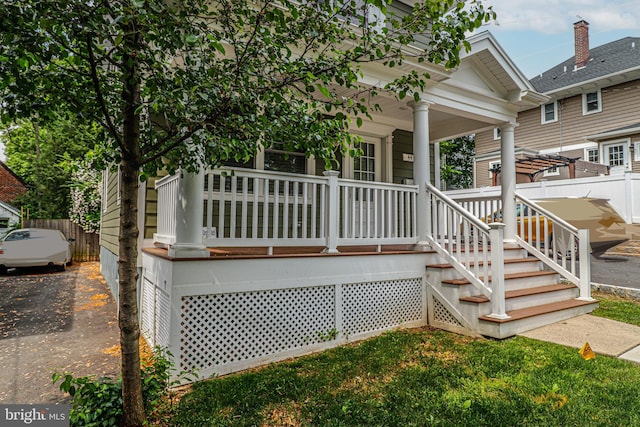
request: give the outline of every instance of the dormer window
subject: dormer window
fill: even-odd
[[[554,122],[558,121],[557,106],[557,101],[553,101],[553,102],[545,104],[541,106],[541,120],[542,124]]]
[[[582,95],[583,107],[583,115],[586,115],[601,112],[602,110],[601,92],[599,89],[598,91],[586,93]]]

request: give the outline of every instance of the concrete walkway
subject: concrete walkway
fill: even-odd
[[[555,343],[579,349],[587,342],[595,353],[640,363],[640,327],[587,314],[529,331],[520,335],[531,338]],[[640,257],[640,240],[630,240],[608,250],[606,255],[629,256]],[[612,285],[597,285],[612,287]]]
[[[640,363],[640,327],[591,315],[587,314],[539,328],[520,334],[522,336],[580,349],[587,341],[595,353],[616,357],[634,362]]]

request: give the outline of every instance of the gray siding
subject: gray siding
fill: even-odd
[[[412,132],[397,130],[393,134],[393,156],[392,160],[393,164],[393,183],[402,184],[404,179],[413,179],[413,162],[403,161],[403,154],[413,154],[413,136]],[[430,144],[430,179],[432,183],[435,182],[435,168],[434,149],[432,144]]]

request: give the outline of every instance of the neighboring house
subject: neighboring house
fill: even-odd
[[[573,190],[543,191],[548,196],[572,195],[610,198],[612,203],[628,222],[640,222],[640,201],[631,199],[640,197],[640,169],[640,58],[640,37],[628,37],[593,48],[589,47],[589,24],[583,20],[574,23],[575,55],[530,80],[531,85],[539,92],[550,98],[539,106],[519,112],[515,132],[516,145],[529,155],[560,156],[575,160],[575,178],[585,178],[570,184]],[[476,134],[475,188],[493,185],[493,168],[500,163],[499,140],[499,127]],[[535,182],[569,179],[569,164],[547,168],[535,177]],[[518,183],[531,182],[525,177],[519,177]],[[631,173],[626,179],[621,175]],[[607,183],[600,186],[593,183]]]
[[[275,147],[260,151],[248,165],[193,174],[180,173],[140,186],[140,273],[141,329],[152,345],[167,346],[176,358],[178,370],[197,368],[201,376],[230,372],[326,348],[370,336],[392,328],[430,325],[464,333],[502,337],[592,310],[588,269],[577,271],[576,252],[577,247],[588,261],[583,241],[569,240],[563,266],[555,262],[560,244],[551,251],[516,237],[515,164],[504,165],[503,199],[491,201],[503,210],[504,223],[488,226],[477,219],[481,211],[470,212],[450,200],[429,183],[437,181],[436,142],[497,127],[502,129],[500,144],[506,160],[515,149],[513,133],[518,112],[536,108],[549,98],[537,93],[488,31],[470,37],[471,52],[461,54],[461,64],[456,69],[406,60],[401,68],[375,70],[376,80],[390,81],[411,70],[430,73],[431,80],[417,102],[400,101],[382,93],[373,100],[384,110],[357,130],[364,140],[360,158],[342,157],[339,171],[324,172],[320,162],[305,158],[304,153],[285,153]],[[118,174],[106,174],[101,239],[101,264],[103,275],[117,296]],[[544,262],[575,284],[560,284],[558,274],[541,269]],[[525,299],[506,299],[505,289],[517,288]]]
[[[28,189],[26,184],[16,174],[12,172],[4,162],[0,161],[0,202],[5,202],[9,203],[15,200],[19,196],[27,192]]]
[[[19,210],[5,202],[0,201],[0,239],[4,237],[8,231],[20,225],[21,217]]]

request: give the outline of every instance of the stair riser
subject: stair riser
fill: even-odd
[[[577,298],[579,293],[577,288],[572,288],[551,292],[541,293],[543,294],[530,295],[514,298],[509,298],[505,300],[506,311],[523,309],[545,304],[570,300]],[[480,316],[491,314],[491,303],[489,302],[479,303],[478,312]],[[470,305],[474,303],[466,303]]]
[[[514,290],[528,289],[532,288],[559,283],[559,275],[556,274],[552,275],[547,275],[531,277],[514,279],[505,279],[505,291]]]
[[[597,306],[591,305],[585,305],[580,307],[576,307],[555,312],[536,316],[511,322],[501,323],[502,324],[492,322],[480,321],[478,327],[478,331],[483,335],[500,339],[507,338],[517,334],[550,324],[591,312]]]
[[[527,262],[512,264],[505,264],[505,274],[515,273],[522,272],[528,272],[539,271],[543,268],[541,263]],[[454,279],[459,279],[463,276],[454,269],[456,268],[442,268],[443,280]],[[484,275],[484,270],[481,266],[479,269],[479,273],[481,276]],[[489,275],[491,271],[489,266]],[[472,266],[472,273],[474,270]]]

